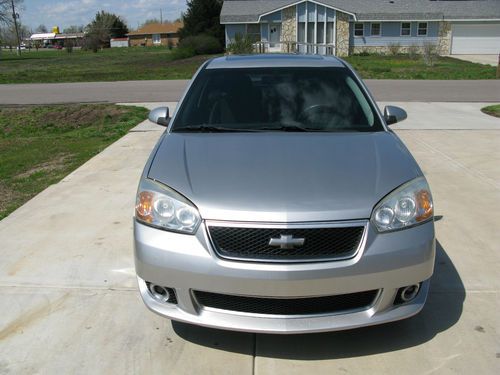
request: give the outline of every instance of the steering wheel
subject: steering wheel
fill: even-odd
[[[332,125],[335,126],[332,122],[333,117],[338,114],[337,110],[331,106],[320,104],[315,104],[306,108],[302,111],[298,117],[298,121],[304,124],[322,123],[331,127]],[[315,119],[325,117],[326,115],[326,121],[321,120],[319,121],[314,121]]]

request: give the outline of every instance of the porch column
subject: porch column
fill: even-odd
[[[282,30],[281,41],[283,42],[282,47],[282,52],[294,52],[294,45],[297,40],[297,27],[296,10],[296,6],[292,6],[282,10]]]
[[[336,13],[336,55],[340,57],[344,57],[349,55],[349,44],[350,40],[349,31],[349,15],[338,11]]]
[[[451,53],[451,23],[446,21],[441,21],[439,24],[439,30],[438,49],[438,53],[441,55],[450,55]]]

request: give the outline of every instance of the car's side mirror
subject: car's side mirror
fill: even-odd
[[[388,125],[390,125],[404,121],[407,117],[407,112],[401,108],[394,106],[386,106],[384,110],[384,117],[387,124]]]
[[[149,115],[149,120],[156,124],[163,126],[168,126],[170,122],[169,108],[167,107],[160,107],[151,111]]]

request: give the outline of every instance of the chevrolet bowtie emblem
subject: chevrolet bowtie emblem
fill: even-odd
[[[293,235],[281,235],[280,238],[271,238],[269,242],[269,246],[278,247],[282,249],[294,249],[294,248],[303,246],[305,242],[305,238],[294,238]]]

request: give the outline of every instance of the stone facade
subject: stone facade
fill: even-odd
[[[439,34],[438,49],[438,53],[441,55],[449,55],[451,52],[451,35],[452,37],[451,23],[446,21],[442,21],[439,25]]]
[[[294,47],[297,40],[297,27],[296,10],[296,6],[292,6],[282,10],[281,42],[283,42],[282,47],[282,52],[293,52]]]
[[[359,54],[366,53],[373,54],[388,55],[393,54],[390,49],[393,47],[387,46],[358,46],[350,48],[350,54]],[[416,45],[414,46],[397,46],[398,54],[409,54],[410,52],[418,54],[422,54],[425,48],[421,45]]]
[[[349,32],[349,15],[338,11],[336,13],[336,55],[340,57],[344,57],[349,55],[349,39],[350,41]]]

